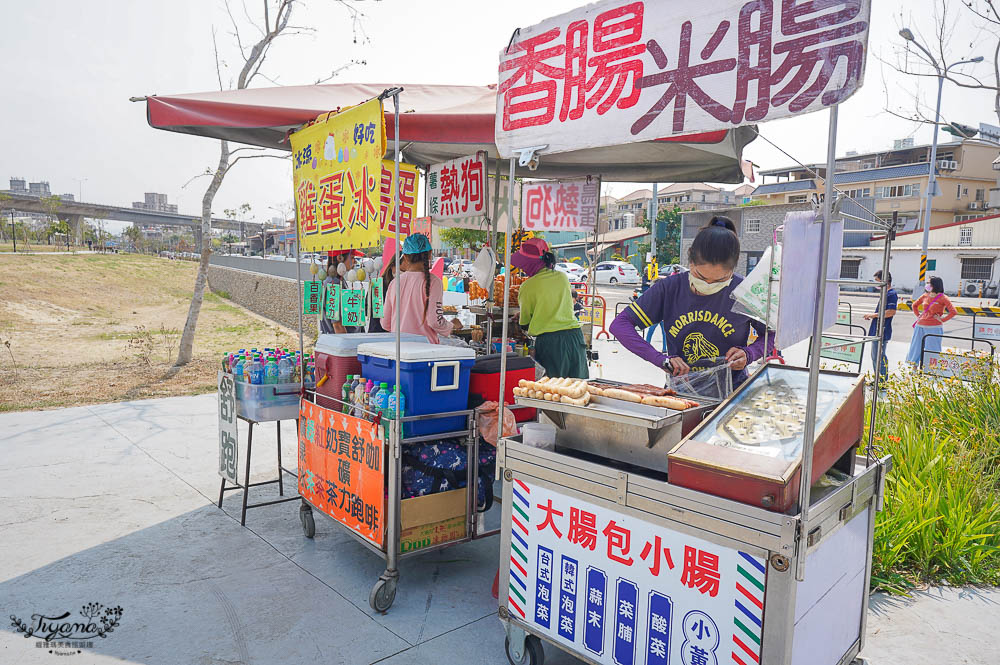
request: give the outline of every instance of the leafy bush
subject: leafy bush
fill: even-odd
[[[926,583],[971,584],[1000,584],[1000,381],[1000,368],[995,361],[978,357],[977,380],[943,379],[912,371],[896,375],[886,382],[884,398],[880,398],[874,445],[893,457],[893,468],[887,479],[885,509],[876,517],[872,587],[901,594],[913,586]]]

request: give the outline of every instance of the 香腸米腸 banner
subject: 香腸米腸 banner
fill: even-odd
[[[863,84],[871,0],[805,2],[798,0],[718,0],[670,2],[603,0],[521,29],[500,56],[495,144],[505,159],[518,149],[543,146],[546,154],[714,131],[815,111],[843,102]]]

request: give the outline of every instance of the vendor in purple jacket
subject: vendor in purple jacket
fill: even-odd
[[[634,302],[617,316],[609,330],[628,350],[674,376],[680,376],[706,367],[713,359],[724,358],[733,370],[733,387],[739,386],[746,378],[746,365],[764,356],[764,325],[732,310],[733,300],[730,295],[743,278],[733,274],[740,255],[740,244],[733,222],[726,217],[716,216],[698,232],[689,251],[689,272],[675,274],[658,280]],[[661,320],[664,325],[667,353],[662,353],[653,348],[637,331],[657,325]],[[751,344],[747,344],[751,327],[755,329],[758,338]],[[768,334],[768,343],[773,347],[773,334]]]

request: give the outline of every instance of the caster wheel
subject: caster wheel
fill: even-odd
[[[377,612],[384,613],[390,608],[394,601],[396,590],[396,585],[395,581],[390,581],[380,578],[373,587],[369,597],[369,603],[372,609]]]
[[[300,519],[305,537],[312,539],[315,534],[315,522],[311,509],[310,511],[300,510]]]
[[[543,665],[544,661],[544,653],[541,641],[537,636],[532,635],[528,635],[525,640],[523,657],[519,660],[515,660],[512,656],[509,642],[509,638],[505,638],[505,649],[508,661],[512,665]]]

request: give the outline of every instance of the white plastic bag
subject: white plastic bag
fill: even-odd
[[[771,247],[766,249],[755,267],[750,273],[732,292],[732,296],[736,302],[733,307],[734,310],[745,314],[760,321],[766,321],[769,329],[773,330],[777,328],[778,316],[781,258],[781,246],[777,244],[775,248],[773,272],[771,270]],[[768,305],[769,274],[773,276],[773,280],[770,284],[770,310]]]
[[[484,288],[489,289],[493,281],[495,271],[497,262],[497,256],[491,247],[487,245],[482,248],[471,268],[471,272],[474,280]]]

